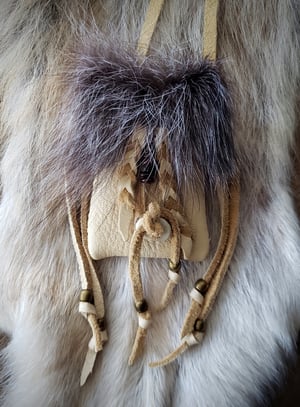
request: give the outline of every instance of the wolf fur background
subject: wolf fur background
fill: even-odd
[[[2,405],[7,406],[175,406],[192,405],[204,407],[264,405],[266,389],[282,381],[286,360],[295,353],[295,342],[300,323],[300,234],[290,188],[292,165],[291,153],[295,144],[298,115],[300,60],[300,2],[296,0],[220,0],[218,24],[218,56],[223,59],[222,68],[233,94],[234,142],[240,161],[242,179],[241,220],[238,242],[230,270],[208,324],[204,344],[189,351],[169,366],[159,369],[149,369],[148,363],[165,355],[177,346],[180,328],[189,303],[188,294],[194,282],[206,269],[208,263],[184,266],[184,277],[176,292],[176,298],[164,313],[155,319],[149,332],[145,356],[129,368],[127,363],[135,333],[136,323],[126,259],[107,259],[99,262],[98,269],[104,292],[107,314],[109,340],[97,361],[93,374],[83,388],[79,388],[79,378],[90,334],[86,321],[78,314],[79,278],[64,205],[54,184],[63,185],[63,175],[54,163],[44,166],[58,136],[65,137],[58,125],[59,106],[63,96],[62,79],[69,53],[74,44],[100,40],[104,37],[135,47],[148,3],[143,0],[73,0],[32,0],[18,1],[0,0],[1,188],[0,227],[0,329],[10,340],[2,350]],[[192,58],[201,56],[203,1],[166,0],[152,43],[152,52],[168,56],[175,49],[183,50]],[[166,267],[165,261],[146,260],[142,270],[145,287],[154,303],[160,298],[165,282],[161,267]],[[212,254],[218,238],[218,209],[212,197],[207,202]]]

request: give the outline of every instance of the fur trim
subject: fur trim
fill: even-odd
[[[230,109],[230,98],[224,81],[221,77],[218,66],[207,60],[194,61],[183,55],[171,58],[149,57],[141,62],[136,54],[110,45],[104,47],[88,47],[72,56],[65,79],[66,96],[62,109],[61,121],[63,129],[67,134],[63,139],[63,144],[58,143],[54,152],[55,161],[65,169],[69,185],[81,193],[101,171],[114,169],[122,160],[126,148],[130,143],[134,130],[138,125],[147,129],[148,138],[145,143],[150,155],[153,154],[151,146],[154,138],[156,143],[166,141],[174,171],[180,188],[184,186],[195,189],[201,184],[210,187],[227,182],[234,174],[234,150],[231,130]],[[167,129],[167,135],[162,136],[154,135],[158,128]]]

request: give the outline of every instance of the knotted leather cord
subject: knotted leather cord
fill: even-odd
[[[103,296],[100,284],[94,266],[93,262],[89,254],[88,249],[88,239],[87,232],[88,216],[90,204],[90,199],[85,197],[81,200],[81,223],[82,239],[82,243],[85,253],[89,263],[90,275],[91,277],[94,296],[94,304],[97,312],[98,320],[100,328],[102,343],[107,340],[107,333],[104,327],[104,322],[105,312]]]
[[[150,367],[157,367],[166,365],[174,360],[188,348],[201,342],[204,336],[203,325],[207,318],[214,304],[229,266],[236,244],[238,232],[240,195],[240,188],[238,179],[230,184],[228,191],[225,191],[220,194],[220,205],[222,222],[221,229],[221,234],[216,252],[208,270],[202,280],[207,283],[208,289],[202,293],[197,290],[194,287],[190,294],[192,300],[191,305],[185,320],[181,335],[181,342],[180,346],[164,358],[156,362],[150,363]]]
[[[103,349],[103,344],[107,339],[107,334],[104,325],[104,304],[102,290],[95,270],[87,249],[87,220],[89,205],[89,199],[83,198],[81,202],[80,226],[77,219],[78,215],[77,208],[71,206],[69,197],[66,192],[66,200],[70,230],[73,244],[79,268],[81,283],[81,293],[79,305],[79,312],[87,319],[92,331],[92,337],[89,342],[88,349],[81,374],[80,385],[84,384],[88,376],[92,371],[97,353]]]
[[[158,152],[158,160],[160,164],[159,185],[158,185],[161,196],[164,198],[164,207],[170,211],[175,217],[180,227],[178,233],[180,237],[180,241],[179,243],[183,252],[186,248],[186,244],[190,243],[190,250],[192,247],[192,232],[191,228],[186,221],[183,215],[184,210],[179,200],[176,190],[176,183],[173,175],[173,171],[169,159],[167,149],[164,142]],[[179,282],[181,278],[179,273],[180,269],[180,257],[175,261],[171,258],[169,259],[168,282],[166,286],[159,306],[157,311],[163,311],[169,303],[173,295],[174,289]],[[180,256],[180,250],[178,255]]]
[[[160,222],[163,218],[170,224],[171,228],[170,257],[170,261],[175,264],[179,264],[180,254],[180,231],[177,219],[170,211],[162,207],[156,202],[151,202],[148,207],[148,209],[140,219],[138,226],[133,234],[130,246],[129,263],[129,270],[134,299],[138,313],[139,326],[137,332],[131,355],[129,359],[129,364],[132,365],[137,357],[139,356],[143,347],[146,330],[150,324],[151,314],[146,304],[143,293],[143,289],[140,272],[140,262],[141,250],[144,237],[147,236],[153,239],[159,239],[164,231]],[[144,304],[145,310],[142,309],[138,310],[139,304]]]
[[[211,282],[221,263],[228,240],[229,230],[230,225],[229,212],[229,207],[230,201],[227,193],[219,190],[218,192],[220,212],[221,216],[221,232],[217,248],[214,256],[210,264],[208,269],[203,278],[205,282],[209,285]],[[190,309],[186,317],[181,333],[181,338],[185,337],[188,333],[192,332],[195,322],[201,312],[202,304],[202,299],[197,301],[198,296],[195,293],[193,288],[194,299],[192,296],[192,301]]]
[[[95,333],[90,341],[88,350],[81,374],[81,385],[83,385],[89,375],[92,371],[94,364],[97,352],[103,349],[103,344],[108,339],[104,320],[105,312],[103,296],[99,280],[96,273],[93,263],[88,251],[87,232],[87,228],[89,208],[89,204],[90,200],[89,197],[84,197],[81,202],[81,215],[80,217],[81,223],[82,243],[85,253],[87,260],[88,258],[90,276],[92,281],[93,298],[96,311],[97,322],[95,325]],[[101,347],[97,347],[97,340],[100,333]],[[84,305],[88,304],[85,302],[81,302],[80,311]]]

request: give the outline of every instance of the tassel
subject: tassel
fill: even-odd
[[[194,332],[184,337],[180,346],[171,353],[164,358],[156,362],[153,362],[148,365],[151,367],[161,367],[166,365],[170,363],[183,353],[190,347],[200,343],[202,341],[204,334],[203,332]]]
[[[95,344],[94,337],[92,337],[88,345],[88,349],[85,360],[83,366],[80,379],[80,386],[84,385],[88,377],[92,372],[94,365],[96,359],[97,353],[95,349]]]
[[[140,313],[138,318],[139,322],[139,326],[136,335],[134,343],[131,354],[129,358],[129,364],[131,367],[135,361],[141,354],[143,350],[146,336],[147,329],[149,326],[151,322],[151,315],[149,311],[147,311],[143,313]]]
[[[169,280],[163,294],[161,302],[157,310],[157,311],[161,311],[167,307],[167,306],[170,302],[173,295],[173,293],[174,289],[179,282],[181,278],[179,274],[180,268],[181,268],[181,264],[179,261],[178,263],[174,265],[174,264],[170,259],[169,263],[169,267],[168,274]]]

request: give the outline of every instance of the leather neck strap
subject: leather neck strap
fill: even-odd
[[[137,47],[137,53],[142,56],[146,56],[149,50],[150,45],[154,31],[157,25],[158,20],[165,0],[150,0],[143,25],[141,31]]]
[[[217,22],[218,4],[218,0],[205,0],[204,13],[203,36],[203,56],[208,58],[212,60],[216,60],[217,56]]]
[[[215,60],[217,56],[217,17],[219,0],[205,0],[204,13],[203,36],[203,56],[213,60]],[[143,25],[141,31],[137,47],[138,54],[142,56],[146,56],[149,50],[150,44],[160,15],[164,4],[164,0],[150,0]]]

